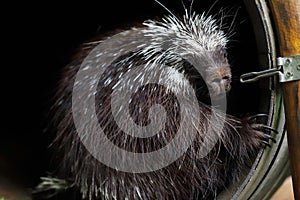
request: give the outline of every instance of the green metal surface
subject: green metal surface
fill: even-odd
[[[279,135],[273,135],[277,142],[272,144],[272,147],[261,151],[253,165],[251,170],[245,173],[239,182],[234,184],[218,196],[218,199],[232,199],[243,200],[247,199],[260,200],[266,200],[270,198],[290,173],[288,150],[287,140],[285,128],[285,119],[283,103],[282,90],[278,82],[278,77],[273,77],[261,81],[261,89],[260,93],[262,94],[261,106],[265,109],[269,110],[269,115],[268,124],[279,131]],[[263,0],[243,0],[246,6],[252,22],[257,42],[258,52],[258,56],[262,70],[270,69],[276,67],[276,41],[269,13],[269,9],[267,3]]]

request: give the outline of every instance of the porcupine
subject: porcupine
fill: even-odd
[[[83,45],[81,49],[67,68],[57,93],[57,99],[55,104],[57,136],[53,144],[57,152],[62,153],[60,177],[70,180],[81,191],[83,198],[100,199],[206,199],[215,198],[217,194],[229,184],[238,178],[241,171],[244,167],[249,165],[259,150],[269,144],[269,140],[275,140],[268,134],[272,128],[256,122],[255,118],[261,116],[239,118],[226,114],[224,126],[220,128],[217,124],[212,124],[209,119],[212,114],[212,108],[207,100],[209,92],[212,97],[218,97],[222,91],[229,91],[232,76],[226,53],[228,38],[215,19],[205,15],[191,14],[186,11],[181,20],[173,15],[166,16],[160,21],[148,20],[140,27],[135,27],[97,41]],[[99,80],[95,97],[95,104],[98,121],[107,137],[116,145],[128,151],[142,153],[156,150],[167,144],[174,136],[180,125],[181,119],[179,115],[181,109],[185,109],[185,105],[179,105],[176,97],[180,95],[188,98],[190,91],[186,88],[187,82],[192,85],[198,99],[199,110],[196,116],[191,116],[197,123],[186,128],[187,133],[193,129],[198,133],[187,151],[174,162],[163,168],[152,172],[142,173],[133,173],[123,172],[106,166],[93,157],[84,146],[77,134],[72,115],[72,93],[74,88],[81,87],[81,83],[75,82],[77,72],[85,58],[103,41],[110,41],[112,45],[94,55],[94,60],[106,61],[100,64],[107,67]],[[151,122],[148,118],[150,107],[154,104],[160,104],[165,108],[167,115],[165,130],[150,138],[140,138],[129,136],[117,127],[111,109],[111,95],[114,90],[132,80],[142,83],[158,71],[155,67],[167,68],[169,76],[162,76],[171,84],[167,87],[152,83],[139,88],[132,96],[129,106],[130,114],[135,123],[144,126]],[[207,134],[208,127],[212,127],[212,133],[219,132],[220,138],[212,150],[204,157],[198,157],[200,147],[203,143],[203,135]],[[136,76],[131,76],[131,80],[120,82],[128,71],[133,71]],[[221,122],[225,118],[216,114],[217,119]],[[88,130],[93,128],[84,127]]]

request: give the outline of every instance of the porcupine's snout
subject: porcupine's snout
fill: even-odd
[[[206,83],[212,96],[217,97],[223,94],[228,92],[231,88],[231,79],[232,77],[231,72],[229,67],[221,67],[217,68],[214,68],[216,69],[212,72],[208,72],[207,79]]]

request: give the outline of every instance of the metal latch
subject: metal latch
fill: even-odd
[[[273,68],[257,72],[251,72],[241,75],[240,80],[241,83],[245,83],[254,82],[260,79],[270,77],[276,75],[280,76],[279,77],[279,82],[286,82],[291,81],[300,80],[300,55],[295,55],[297,56],[285,57],[281,57],[277,58],[277,68]]]

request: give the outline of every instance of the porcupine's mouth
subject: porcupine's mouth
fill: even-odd
[[[214,98],[220,98],[225,95],[229,91],[231,87],[230,82],[231,84],[231,78],[228,76],[224,76],[224,77],[212,79],[207,81],[208,89],[210,93],[210,96]]]

